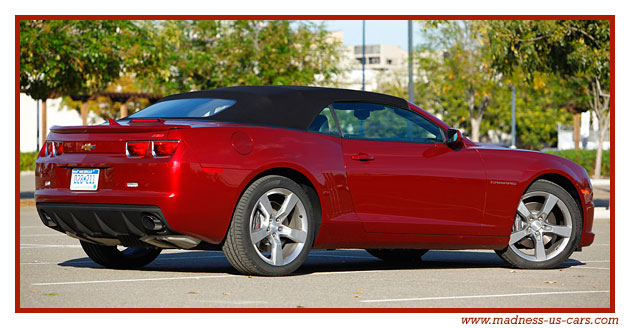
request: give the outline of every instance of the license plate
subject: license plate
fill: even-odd
[[[95,191],[98,189],[99,173],[99,169],[72,169],[71,182],[70,186],[70,190],[78,190]]]

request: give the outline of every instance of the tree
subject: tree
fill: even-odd
[[[433,104],[448,117],[456,118],[454,125],[465,123],[469,124],[472,140],[478,142],[481,136],[482,119],[491,105],[493,95],[501,81],[501,76],[495,68],[491,66],[491,59],[487,50],[488,37],[486,21],[460,21],[440,22],[430,21],[425,23],[427,42],[414,57],[419,58],[419,76],[424,77],[426,82],[418,84],[420,88],[420,95],[433,95]]]
[[[73,95],[81,99],[83,103],[81,112],[83,124],[87,124],[87,100],[96,92],[104,89],[130,67],[147,66],[153,62],[153,52],[145,51],[142,46],[151,39],[147,37],[147,25],[133,21],[117,20],[84,20],[76,21],[54,20],[47,21],[39,20],[20,21],[20,87],[29,95],[36,99],[46,99],[52,96]]]
[[[154,92],[164,94],[239,85],[259,85],[290,84],[305,85],[314,83],[318,77],[325,81],[338,72],[337,65],[339,58],[339,43],[329,41],[328,34],[321,25],[288,21],[196,21],[163,21],[157,28],[157,47],[156,52],[162,54],[159,67],[154,73],[141,77],[142,85]]]
[[[604,139],[610,124],[610,97],[609,93],[610,83],[610,22],[603,20],[567,20],[565,21],[492,21],[491,26],[490,41],[493,64],[499,71],[509,75],[517,69],[521,69],[525,73],[526,81],[531,82],[535,72],[547,72],[561,76],[580,85],[575,94],[588,94],[590,98],[588,105],[598,118],[600,134],[594,178],[599,178],[601,174],[601,159]]]
[[[42,121],[43,129],[42,140],[45,141],[47,132],[46,120],[47,106],[46,100],[59,95],[74,87],[78,79],[77,72],[68,69],[73,63],[68,35],[64,33],[61,25],[39,20],[37,21],[20,21],[20,89],[34,99],[42,101]]]

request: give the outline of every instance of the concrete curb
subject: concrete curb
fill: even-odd
[[[604,207],[596,207],[594,211],[594,219],[610,219],[610,210]]]
[[[595,186],[609,186],[610,184],[610,179],[592,179],[591,182],[592,185]]]

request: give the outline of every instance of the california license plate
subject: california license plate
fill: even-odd
[[[70,186],[70,190],[77,190],[94,191],[98,189],[99,173],[99,169],[72,169],[71,182]]]

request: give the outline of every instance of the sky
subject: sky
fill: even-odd
[[[408,25],[408,20],[366,20],[366,44],[384,43],[398,45],[404,50],[408,50],[408,41],[407,37]],[[360,45],[362,42],[362,20],[330,20],[322,21],[313,21],[319,23],[324,22],[327,30],[332,31],[342,30],[344,33],[344,39],[343,41],[345,45]],[[414,34],[414,44],[418,44],[420,34],[418,22],[413,24]]]

